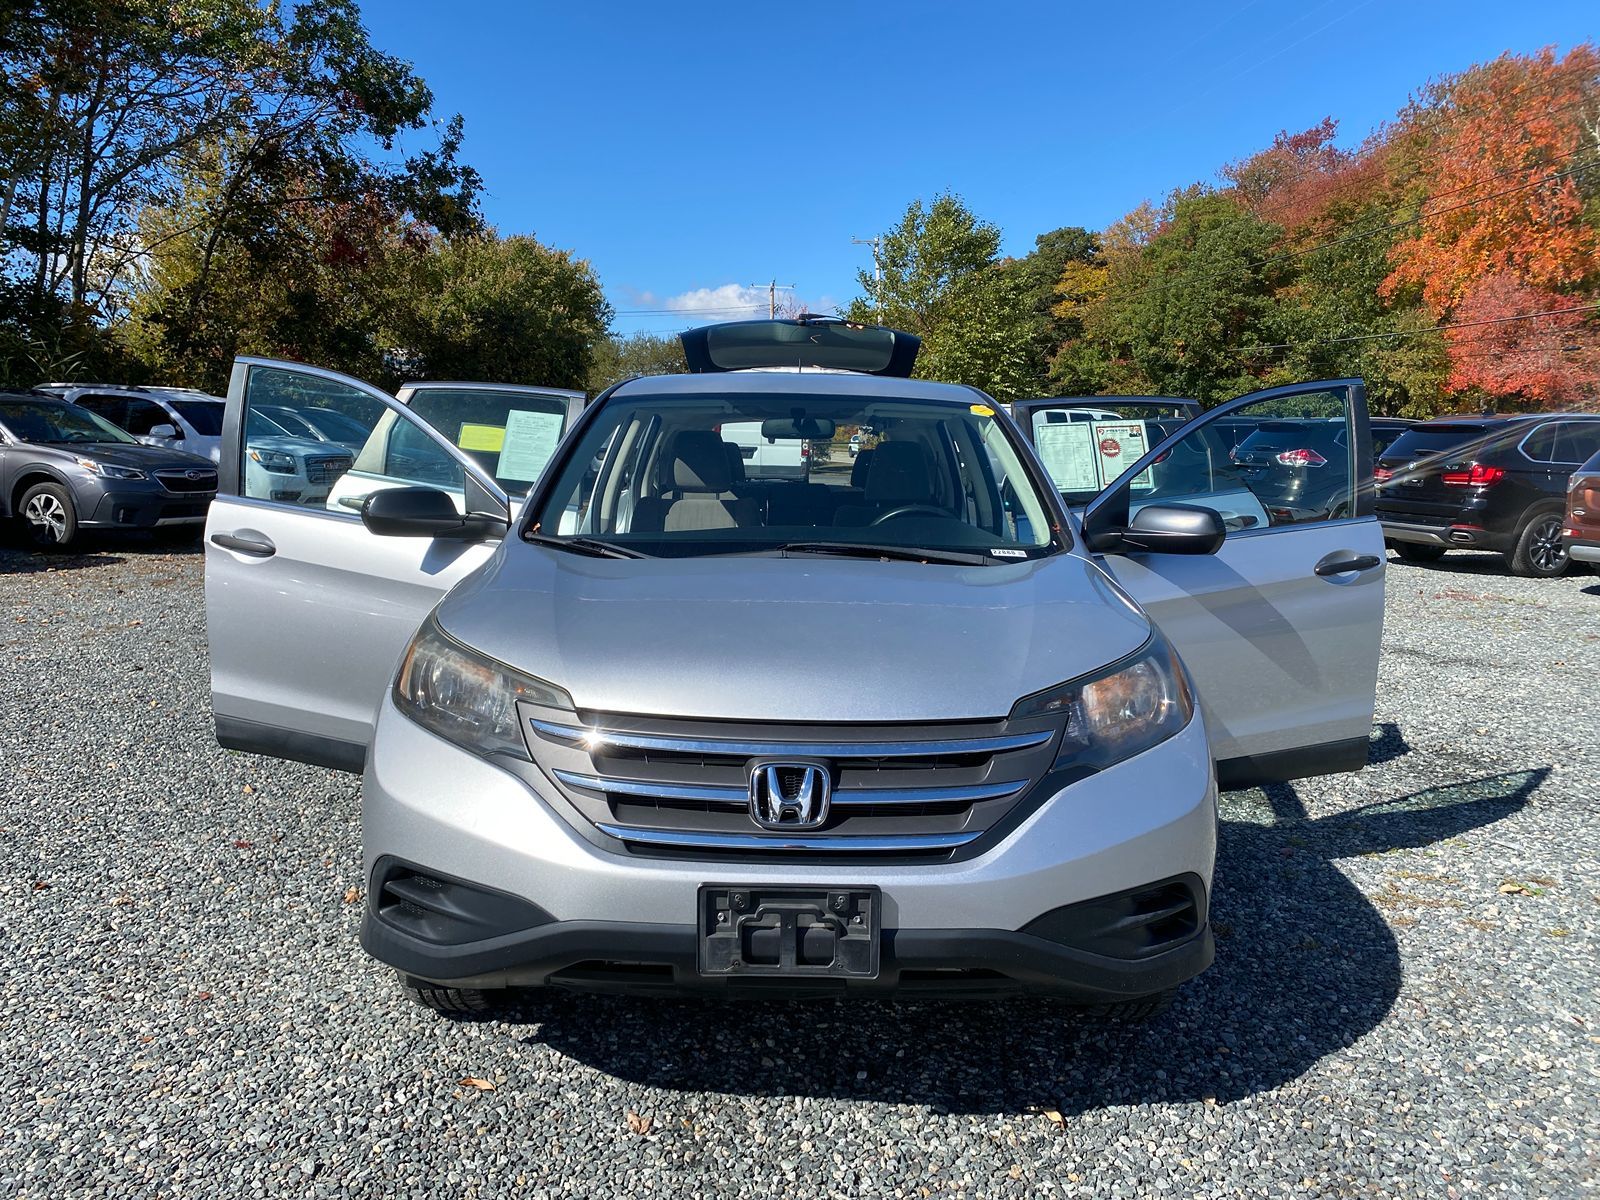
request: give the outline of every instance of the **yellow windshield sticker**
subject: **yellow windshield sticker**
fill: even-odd
[[[493,452],[498,454],[502,449],[505,437],[505,427],[492,425],[464,423],[460,428],[457,444],[459,448],[470,451]]]
[[[986,417],[990,417],[994,416],[994,409],[989,406],[981,404],[975,404],[970,406],[970,412],[976,415]]]

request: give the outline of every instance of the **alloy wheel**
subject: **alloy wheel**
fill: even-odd
[[[1530,535],[1529,558],[1541,572],[1558,572],[1566,562],[1567,554],[1562,542],[1562,521],[1554,516],[1548,516],[1538,522]]]
[[[32,526],[35,537],[42,542],[59,543],[65,538],[67,523],[67,512],[57,497],[46,492],[35,496],[25,505],[24,518]]]

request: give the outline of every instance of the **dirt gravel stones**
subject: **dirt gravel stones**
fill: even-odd
[[[1580,1197],[1600,1175],[1600,1012],[1596,1011],[1600,876],[1600,575],[1517,581],[1490,558],[1456,554],[1427,568],[1392,562],[1373,766],[1363,773],[1226,796],[1216,897],[1218,963],[1155,1025],[1130,1030],[1077,1021],[1048,1004],[705,1004],[548,995],[494,1020],[449,1023],[408,1005],[359,947],[358,779],[218,750],[209,728],[201,557],[132,542],[61,560],[0,551],[0,1194],[33,1200],[73,1197],[1107,1196]]]

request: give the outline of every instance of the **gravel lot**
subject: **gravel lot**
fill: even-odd
[[[1532,582],[1504,576],[1495,558],[1453,555],[1432,568],[1392,563],[1373,767],[1361,774],[1227,796],[1216,896],[1218,962],[1158,1024],[1132,1030],[1073,1020],[1045,1003],[717,1005],[549,995],[500,1020],[451,1024],[408,1005],[359,947],[358,779],[218,750],[211,739],[200,556],[132,541],[54,562],[0,549],[0,1121],[0,1193],[9,1196],[933,1196],[1580,1196],[1600,1179],[1600,809],[1600,575]]]

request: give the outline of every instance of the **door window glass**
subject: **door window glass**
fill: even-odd
[[[447,492],[464,512],[464,468],[422,430],[415,418],[360,388],[312,374],[285,368],[254,366],[249,371],[245,400],[245,442],[241,456],[241,491],[248,497],[356,516],[367,496],[380,489],[405,486],[430,486]],[[298,419],[286,425],[276,418],[286,409],[291,417],[305,410],[334,411],[348,421],[349,441],[331,442],[295,434]]]
[[[1560,447],[1562,460],[1567,462],[1582,463],[1600,451],[1600,421],[1571,422],[1566,425]]]
[[[1129,481],[1130,513],[1154,502],[1200,505],[1218,512],[1230,533],[1283,525],[1338,519],[1354,512],[1354,479],[1350,406],[1344,390],[1327,390],[1263,399],[1198,426]]]
[[[1554,421],[1541,425],[1525,438],[1522,444],[1523,453],[1530,459],[1540,462],[1550,462],[1556,459],[1556,445],[1560,425]]]
[[[148,400],[140,399],[130,399],[127,403],[127,413],[124,428],[136,436],[147,436],[156,425],[176,425],[171,416],[158,405]]]

